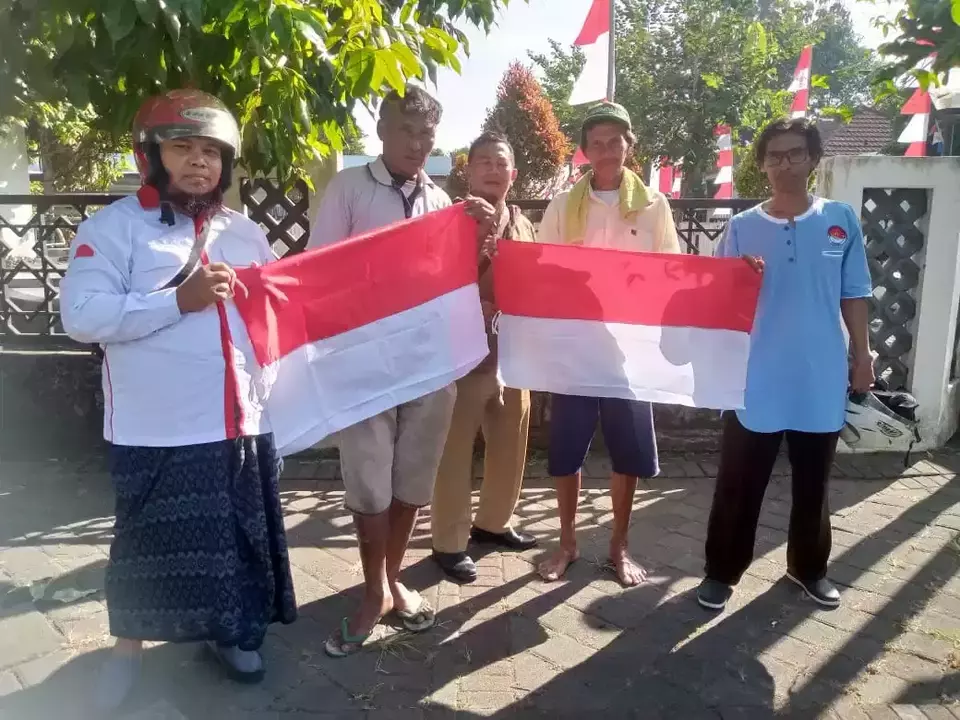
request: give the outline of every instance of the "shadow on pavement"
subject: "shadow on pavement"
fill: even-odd
[[[439,572],[425,556],[429,548],[426,518],[419,524],[405,581],[424,592],[438,608],[437,627],[419,636],[389,631],[362,653],[339,661],[325,657],[322,643],[359,598],[359,574],[349,568],[356,560],[350,523],[340,507],[340,492],[318,492],[316,484],[285,484],[283,492],[301,607],[299,622],[272,630],[263,649],[269,672],[261,686],[241,687],[231,683],[192,646],[159,645],[146,651],[144,681],[129,708],[157,718],[274,718],[287,713],[323,714],[342,719],[453,717],[459,696],[490,702],[491,712],[458,710],[456,718],[593,717],[716,718],[718,713],[756,717],[799,716],[837,700],[863,679],[866,669],[960,568],[957,552],[947,547],[910,571],[915,575],[852,634],[843,614],[820,611],[789,584],[745,580],[741,601],[717,619],[697,606],[694,595],[702,561],[702,527],[710,495],[692,491],[693,483],[658,480],[640,488],[631,539],[638,560],[652,570],[650,583],[624,591],[589,558],[603,558],[610,519],[607,494],[585,493],[578,517],[584,559],[572,566],[565,581],[548,585],[533,576],[533,553],[502,557],[501,566],[515,568],[501,579],[460,589],[439,580]],[[960,498],[958,487],[950,482],[896,515],[874,532],[847,541],[832,560],[831,576],[846,587],[849,604],[865,602],[873,565],[918,534]],[[0,698],[0,718],[80,718],[102,652],[79,654],[28,689]],[[789,483],[782,479],[771,485],[758,537],[757,555],[783,548],[789,505]],[[533,489],[524,493],[519,522],[549,544],[556,538],[551,491]],[[837,525],[862,502],[892,481],[847,481],[830,494]],[[936,702],[943,690],[957,691],[956,674],[936,684],[913,684],[904,702]],[[86,505],[54,513],[59,524],[83,523]],[[798,670],[777,658],[788,652],[811,652],[808,665]],[[19,596],[3,613],[33,610],[39,606]],[[780,570],[767,558],[757,562],[770,568],[772,582]],[[44,544],[43,533],[24,538],[24,544]],[[102,571],[94,562],[75,577]],[[811,637],[809,627],[819,627],[823,637]]]

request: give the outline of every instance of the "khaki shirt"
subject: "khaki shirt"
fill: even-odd
[[[508,206],[508,219],[499,235],[499,239],[504,239],[525,242],[536,242],[536,234],[533,225],[521,212],[516,206]],[[493,267],[489,265],[482,273],[478,281],[479,290],[481,301],[491,303],[496,307],[493,278]],[[497,337],[488,327],[488,341],[490,352],[487,356],[473,372],[478,373],[496,371],[497,365]]]

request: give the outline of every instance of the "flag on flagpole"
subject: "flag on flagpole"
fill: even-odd
[[[682,191],[682,182],[683,178],[682,163],[678,162],[674,167],[674,181],[670,197],[677,199],[681,197]]]
[[[672,195],[674,184],[675,169],[667,157],[662,157],[651,162],[649,186],[668,197]]]
[[[787,91],[795,93],[791,107],[791,118],[805,118],[809,108],[809,91],[811,78],[813,46],[808,45],[803,48],[790,86]]]
[[[900,110],[902,115],[911,116],[910,120],[898,139],[899,143],[909,145],[904,155],[908,157],[925,157],[927,153],[927,144],[929,135],[931,111],[931,98],[929,92],[920,87],[918,87]]]
[[[476,223],[467,216],[461,204],[323,248],[287,258],[263,267],[236,270],[240,288],[234,299],[265,377],[276,378],[266,408],[280,453],[285,456],[308,448],[332,434],[379,413],[441,389],[467,374],[489,353],[477,286]]]
[[[611,0],[593,0],[586,19],[579,34],[574,42],[584,53],[586,62],[580,75],[575,82],[568,103],[573,106],[607,99],[607,86],[609,66],[611,35],[610,18]]]
[[[650,177],[649,186],[659,191],[667,197],[679,199],[682,185],[682,172],[680,163],[673,164],[666,156],[652,162],[650,168]]]
[[[497,320],[500,375],[505,386],[566,394],[632,399],[714,409],[737,409],[743,406],[750,338],[762,277],[741,260],[697,256],[625,252],[605,249],[501,241],[494,262],[495,291],[501,313]]]

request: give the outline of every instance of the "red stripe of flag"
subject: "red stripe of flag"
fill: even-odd
[[[722,259],[690,255],[635,253],[603,249],[503,241],[494,260],[495,291],[499,310],[508,315],[554,319],[568,319],[667,327],[691,327],[749,332],[752,328],[762,278],[741,259]]]
[[[719,185],[717,191],[714,196],[715,199],[732,199],[733,195],[733,188],[732,183],[724,183]]]
[[[806,112],[808,109],[809,93],[809,89],[802,89],[797,91],[793,99],[791,107],[791,112]]]
[[[903,106],[901,110],[902,115],[926,114],[931,112],[931,97],[928,92],[918,87],[913,94]]]
[[[716,168],[732,167],[734,163],[733,152],[732,150],[723,150],[718,152]]]
[[[594,0],[582,28],[574,43],[577,46],[585,46],[595,44],[601,35],[610,31],[610,0]]]
[[[238,279],[247,292],[238,286],[235,302],[245,322],[259,363],[266,366],[301,346],[328,338],[410,309],[477,281],[476,222],[467,216],[462,203],[452,207],[408,220],[323,248],[295,255],[265,266],[238,270]]]

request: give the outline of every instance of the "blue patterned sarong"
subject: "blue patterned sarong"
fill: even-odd
[[[293,623],[297,612],[279,496],[279,461],[271,434],[197,445],[168,448],[111,446],[111,470],[116,493],[116,526],[106,576],[106,594],[111,634],[118,637],[152,641],[191,642],[211,640],[250,651],[260,647],[270,622]]]

